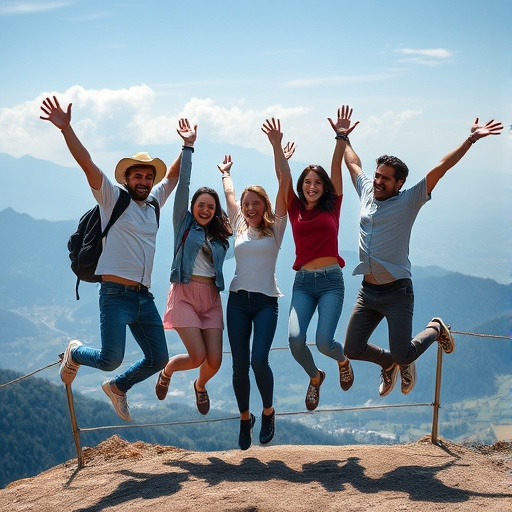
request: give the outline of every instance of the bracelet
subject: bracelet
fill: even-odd
[[[188,149],[189,150],[192,152],[194,152],[194,147],[183,145],[182,148],[182,150]]]
[[[230,178],[230,174],[228,173],[223,173],[222,178],[222,179],[229,178]]]
[[[343,134],[337,134],[335,137],[336,141],[337,140],[341,139],[347,142],[349,141],[349,139],[347,135]]]
[[[472,140],[471,137],[468,137],[465,142],[469,142],[472,146],[476,141]]]

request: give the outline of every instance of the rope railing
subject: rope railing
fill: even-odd
[[[411,407],[433,407],[433,414],[431,434],[431,444],[438,444],[438,423],[440,404],[440,396],[443,350],[438,344],[434,399],[432,403],[395,404],[334,408],[325,409],[321,408],[311,411],[276,412],[276,416],[286,416],[309,415],[323,413],[334,413],[354,411]],[[71,385],[66,385],[66,391],[72,429],[77,455],[78,468],[83,467],[84,463],[80,440],[80,432],[86,432],[115,429],[161,427],[166,426],[176,426],[227,421],[239,420],[239,416],[198,420],[194,420],[140,424],[102,426],[83,428],[79,428],[76,418]],[[19,377],[8,382],[0,384],[0,389],[19,382],[55,365],[59,365],[61,361],[49,364],[30,373]],[[451,334],[474,336],[484,338],[512,340],[510,336],[495,335],[451,330]],[[289,347],[272,347],[271,351],[289,350]],[[314,347],[315,343],[307,343],[306,344]],[[222,354],[232,354],[229,351]]]

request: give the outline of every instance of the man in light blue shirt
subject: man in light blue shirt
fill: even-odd
[[[400,371],[402,393],[407,394],[413,389],[416,381],[415,360],[436,340],[447,354],[455,350],[455,342],[447,325],[438,317],[432,318],[425,330],[412,338],[412,328],[414,297],[409,256],[409,244],[413,224],[420,209],[430,198],[431,192],[447,171],[457,164],[475,142],[483,137],[500,134],[503,127],[502,123],[491,121],[483,126],[478,125],[478,117],[471,129],[471,134],[463,143],[447,155],[421,180],[409,189],[401,191],[409,172],[406,165],[396,157],[384,155],[377,159],[377,167],[372,180],[363,173],[360,159],[348,143],[344,158],[361,203],[359,242],[359,262],[352,275],[363,274],[363,281],[347,329],[344,348],[345,355],[350,359],[370,361],[381,366],[380,396],[386,396],[392,391]],[[368,342],[371,335],[383,318],[388,321],[389,351]]]

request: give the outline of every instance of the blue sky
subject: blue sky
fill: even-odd
[[[280,117],[286,139],[298,144],[291,166],[296,174],[312,161],[328,167],[335,139],[326,118],[335,116],[337,107],[346,103],[354,107],[354,119],[361,121],[351,139],[367,173],[372,173],[375,158],[384,153],[398,155],[411,169],[408,186],[416,182],[447,153],[466,138],[474,118],[502,120],[507,126],[512,123],[511,94],[512,1],[506,0],[329,1],[301,2],[284,0],[184,2],[158,0],[136,1],[57,0],[53,1],[0,1],[0,44],[3,69],[0,84],[0,152],[17,158],[28,155],[69,167],[75,166],[57,129],[39,119],[41,99],[55,93],[64,105],[73,101],[73,126],[97,163],[110,176],[117,160],[146,148],[169,163],[180,148],[175,130],[178,118],[186,116],[199,125],[196,157],[203,143],[212,153],[202,153],[194,170],[194,182],[222,188],[214,167],[228,150],[234,157],[233,177],[238,190],[256,179],[272,193],[275,189],[270,146],[259,128],[266,117]],[[434,265],[507,283],[511,282],[511,136],[508,127],[504,134],[477,142],[461,163],[438,184],[431,201],[419,215],[411,244],[412,264]],[[55,214],[46,195],[25,204],[14,198],[13,189],[0,200],[0,209],[9,206],[40,219],[77,218],[92,197],[84,183],[70,204],[68,215]],[[357,198],[347,178],[340,234],[341,251],[357,249]],[[268,159],[269,168],[247,174],[254,151]],[[4,184],[16,182],[17,177],[0,168]]]

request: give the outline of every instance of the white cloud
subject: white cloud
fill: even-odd
[[[74,3],[69,1],[41,2],[32,2],[10,1],[7,2],[3,2],[0,6],[0,16],[19,15],[49,11],[66,7]]]
[[[409,58],[401,59],[400,62],[409,62],[429,66],[436,66],[448,60],[456,54],[453,52],[442,48],[432,49],[419,49],[401,48],[394,51],[410,57]]]
[[[406,110],[398,113],[389,111],[379,116],[371,116],[359,127],[357,129],[363,137],[371,137],[375,138],[384,136],[387,137],[393,137],[402,130],[403,126],[412,118],[422,114],[422,112],[418,110]]]
[[[80,86],[74,86],[63,92],[44,92],[33,100],[8,108],[0,108],[0,152],[16,157],[28,154],[36,158],[52,161],[61,165],[75,165],[57,129],[48,122],[39,120],[40,115],[46,116],[40,109],[44,98],[56,96],[63,110],[72,102],[72,125],[79,138],[97,160],[101,156],[117,154],[121,148],[174,143],[178,137],[176,129],[179,118],[186,117],[199,125],[198,134],[214,142],[232,144],[267,152],[270,146],[260,131],[264,119],[275,116],[286,122],[304,117],[310,110],[304,107],[286,108],[279,105],[270,106],[261,110],[245,109],[239,106],[227,107],[218,105],[211,99],[193,98],[174,115],[154,114],[161,110],[155,106],[156,93],[146,84],[117,90],[106,89],[98,90],[87,90]]]

